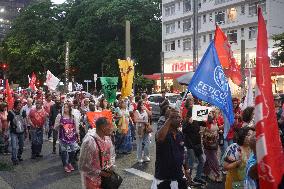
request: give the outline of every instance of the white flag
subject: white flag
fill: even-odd
[[[46,79],[46,85],[47,85],[49,89],[54,90],[56,89],[57,85],[58,85],[60,80],[56,77],[48,70],[47,72]]]
[[[250,70],[249,75],[247,82],[248,88],[245,98],[245,99],[241,108],[243,110],[248,107],[250,106],[254,106],[253,88],[252,86],[251,77],[251,72]]]

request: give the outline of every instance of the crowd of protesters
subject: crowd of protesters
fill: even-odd
[[[34,95],[14,95],[14,102],[12,110],[8,110],[8,105],[3,101],[0,105],[0,149],[2,154],[11,155],[12,164],[16,165],[23,161],[22,154],[25,143],[31,145],[31,159],[42,158],[41,152],[44,139],[52,141],[51,153],[60,155],[65,173],[69,173],[75,170],[78,162],[78,166],[81,173],[83,186],[88,189],[101,188],[103,178],[111,176],[110,170],[114,169],[116,154],[128,154],[133,152],[133,143],[136,143],[137,162],[141,165],[152,160],[149,148],[151,140],[155,140],[156,149],[155,172],[154,178],[151,188],[163,189],[168,188],[181,189],[196,186],[206,185],[208,181],[213,182],[225,182],[225,189],[238,188],[258,188],[257,168],[256,170],[254,107],[248,107],[243,110],[237,97],[233,99],[235,121],[228,134],[224,138],[224,129],[226,123],[221,111],[213,106],[206,121],[197,121],[192,119],[193,105],[211,106],[188,94],[180,106],[171,106],[163,91],[159,104],[161,114],[157,123],[157,129],[153,127],[151,107],[146,94],[124,98],[118,95],[116,101],[111,104],[103,97],[97,99],[92,97],[86,98],[78,91],[74,97],[52,93],[38,93]],[[280,133],[284,131],[284,105],[275,102]],[[101,112],[104,111],[112,111],[112,121],[104,117],[99,118],[94,122],[89,115],[93,112]]]

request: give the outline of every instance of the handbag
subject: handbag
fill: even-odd
[[[118,189],[121,184],[123,180],[122,177],[115,172],[111,170],[112,171],[105,171],[111,174],[111,176],[109,177],[102,177],[101,175],[101,187],[104,189]],[[97,140],[95,137],[93,137],[98,147],[99,151],[99,156],[101,169],[103,169],[102,158],[101,154],[102,152]]]
[[[146,123],[145,126],[145,132],[146,134],[151,133],[153,132],[153,128],[150,123]]]

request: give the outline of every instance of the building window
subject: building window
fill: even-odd
[[[227,34],[228,39],[229,43],[233,44],[231,43],[237,43],[237,30],[229,30]]]
[[[198,10],[201,9],[201,0],[198,0]]]
[[[165,16],[170,16],[175,14],[175,4],[172,4],[165,7]]]
[[[249,40],[255,39],[257,36],[257,27],[249,27]]]
[[[212,22],[213,24],[213,16],[211,12],[209,15],[209,22]]]
[[[180,48],[180,40],[178,40],[178,48]]]
[[[171,42],[166,42],[165,45],[165,50],[168,51],[174,51],[175,49],[175,41],[169,41]]]
[[[170,34],[175,32],[175,23],[170,23],[172,24],[166,24],[166,34]]]
[[[245,14],[245,5],[243,3],[241,6],[241,14],[245,15],[243,14]]]
[[[206,23],[206,14],[204,14],[203,17],[203,24]]]
[[[201,36],[198,36],[197,45],[198,45],[198,49],[201,49]]]
[[[187,38],[183,40],[183,49],[184,51],[189,50],[191,50],[192,46],[191,48],[191,38]]]
[[[244,35],[244,28],[241,28],[241,36],[243,39]]]
[[[261,0],[254,2],[250,2],[249,5],[249,15],[252,16],[257,15],[258,5],[262,8],[263,13],[266,13],[266,0]]]
[[[189,18],[184,20],[183,21],[183,30],[184,32],[187,31],[191,30],[191,18]]]
[[[228,11],[228,21],[231,22],[235,22],[237,19],[237,9],[233,7],[231,8],[229,8]]]
[[[224,10],[222,11],[215,12],[215,20],[216,24],[220,24],[218,25],[223,24],[225,24],[225,11]]]
[[[180,30],[180,21],[178,21],[178,27]]]
[[[209,40],[211,43],[212,40],[212,36],[214,35],[210,34],[209,35]]]
[[[191,11],[191,0],[184,0],[183,3],[184,12],[188,12]]]
[[[206,35],[203,35],[203,43],[206,43]]]
[[[201,28],[201,16],[198,16],[197,25],[198,23],[198,30],[202,29]]]

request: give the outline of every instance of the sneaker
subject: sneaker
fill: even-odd
[[[75,170],[71,163],[70,163],[66,166],[68,166],[69,170],[74,171]]]
[[[144,162],[150,162],[150,158],[148,156],[144,156],[144,159],[143,157]]]
[[[70,173],[72,171],[67,167],[69,166],[65,166],[64,169],[64,170],[66,173]]]
[[[208,183],[206,181],[201,178],[194,178],[194,180],[192,181],[199,183],[203,184],[201,185],[206,185]]]

